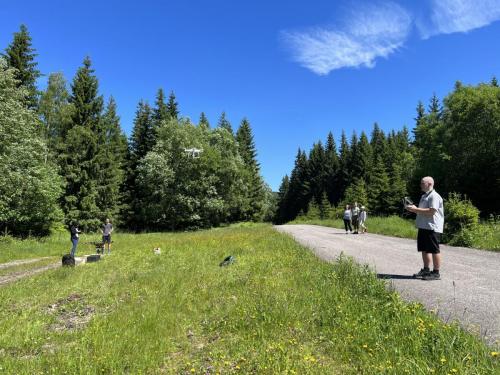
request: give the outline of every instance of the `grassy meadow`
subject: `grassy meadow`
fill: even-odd
[[[232,227],[187,233],[115,234],[113,253],[99,262],[73,268],[59,268],[0,287],[0,373],[15,374],[356,374],[500,374],[499,349],[488,347],[475,337],[462,331],[456,324],[444,324],[416,303],[405,303],[396,293],[388,291],[369,269],[360,267],[344,257],[334,264],[322,262],[306,249],[268,225],[246,224]],[[0,245],[1,262],[15,259],[63,254],[69,247],[68,236],[54,236],[42,242],[3,241]],[[218,267],[221,260],[231,253],[237,262],[226,267]],[[161,255],[153,254],[152,248],[161,246]]]

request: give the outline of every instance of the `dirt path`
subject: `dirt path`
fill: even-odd
[[[38,262],[43,260],[51,258],[52,257],[44,257],[40,258],[26,259],[21,260],[17,260],[6,263],[0,264],[0,269],[2,269],[15,266],[32,263]]]
[[[490,344],[500,344],[500,253],[457,247],[441,246],[443,263],[441,268],[442,278],[437,281],[423,281],[410,277],[422,267],[421,255],[416,251],[416,241],[373,234],[355,235],[346,235],[344,230],[311,225],[282,225],[275,228],[281,232],[290,234],[300,243],[312,249],[319,258],[332,262],[342,253],[355,258],[358,263],[370,265],[377,273],[379,278],[388,279],[388,287],[393,287],[407,300],[420,302],[430,310],[436,310],[438,315],[445,321],[458,320],[464,328],[478,334]]]
[[[26,277],[32,276],[39,273],[62,266],[60,260],[59,262],[40,267],[27,270],[18,272],[14,272],[6,275],[0,276],[0,286],[13,282]],[[30,263],[33,262],[23,262],[21,263],[16,263],[15,265]],[[15,262],[11,262],[12,266]],[[43,259],[42,257],[38,260]]]

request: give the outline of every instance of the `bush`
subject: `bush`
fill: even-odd
[[[479,211],[471,202],[467,197],[463,197],[458,193],[449,193],[445,206],[445,227],[444,240],[452,245],[467,246],[471,246],[473,242],[474,234],[477,229],[479,222]]]

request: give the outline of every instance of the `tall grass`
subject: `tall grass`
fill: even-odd
[[[116,235],[113,254],[100,262],[74,268],[62,268],[0,288],[0,372],[20,374],[52,373],[57,374],[138,374],[142,373],[201,374],[260,373],[267,374],[424,374],[431,373],[492,374],[499,372],[498,349],[488,348],[478,339],[464,332],[455,324],[444,324],[417,304],[406,304],[394,293],[389,292],[370,270],[356,266],[348,259],[342,259],[334,265],[322,262],[287,236],[276,232],[270,226],[256,225],[177,234]],[[219,267],[219,262],[231,253],[237,262],[227,267]],[[162,255],[154,255],[151,248],[161,246]]]

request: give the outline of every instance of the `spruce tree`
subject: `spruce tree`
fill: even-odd
[[[309,183],[308,163],[306,153],[299,148],[296,158],[294,168],[291,173],[288,194],[287,198],[289,211],[289,220],[293,220],[300,212],[306,211],[309,203],[310,190]]]
[[[207,117],[206,116],[204,112],[202,112],[201,111],[200,118],[198,125],[201,128],[205,130],[209,130],[210,129],[210,125]]]
[[[386,138],[384,132],[382,131],[377,123],[374,123],[373,129],[372,131],[370,143],[372,150],[373,157],[380,156],[384,161],[386,158],[386,146],[387,148]]]
[[[327,139],[325,150],[325,162],[326,184],[326,190],[328,199],[331,204],[337,204],[340,199],[341,195],[339,191],[339,187],[337,181],[337,175],[339,167],[339,162],[336,147],[335,141],[332,132],[329,132]]]
[[[401,210],[401,199],[408,195],[407,184],[404,178],[404,165],[401,160],[395,160],[391,166],[389,173],[390,178],[389,193],[387,199],[387,213],[392,214],[398,214]]]
[[[120,126],[120,119],[116,112],[116,102],[112,96],[108,103],[102,119],[104,134],[103,142],[99,146],[98,162],[99,168],[99,178],[97,186],[98,193],[97,200],[98,207],[100,208],[102,217],[112,218],[117,223],[118,214],[122,200],[122,191],[126,167],[127,145],[127,139]]]
[[[383,161],[380,155],[376,155],[374,161],[373,169],[368,184],[367,194],[368,196],[368,205],[371,211],[377,214],[384,214],[388,213],[388,200],[390,192],[389,178]]]
[[[142,213],[143,201],[145,200],[144,193],[139,187],[137,179],[138,173],[137,168],[141,162],[152,149],[155,143],[155,136],[161,137],[161,131],[156,134],[153,126],[152,111],[148,103],[141,100],[138,104],[134,120],[134,124],[129,142],[127,157],[127,163],[124,194],[124,203],[121,216],[126,217],[126,224],[129,229],[136,230],[144,229],[144,216]]]
[[[176,101],[176,99],[175,95],[173,91],[171,91],[167,105],[167,111],[171,119],[177,120],[178,118],[179,113],[178,104]]]
[[[495,87],[499,87],[498,84],[497,78],[494,76],[493,76],[490,83],[491,85],[491,86]]]
[[[367,180],[371,172],[372,158],[372,153],[371,146],[365,133],[362,132],[357,144],[355,156],[352,161],[352,173],[353,179],[362,179]]]
[[[434,93],[430,100],[429,106],[428,110],[429,114],[433,114],[436,115],[436,116],[439,120],[442,114],[442,108],[437,97],[435,93]]]
[[[136,112],[132,134],[130,140],[130,150],[133,163],[133,168],[135,168],[139,161],[153,148],[155,141],[155,135],[153,126],[152,111],[148,103],[141,100],[138,105]]]
[[[169,119],[171,115],[168,107],[166,103],[165,104],[165,99],[163,89],[160,88],[157,94],[155,104],[152,115],[153,125],[155,129],[159,128],[163,122]]]
[[[322,192],[321,198],[318,203],[319,215],[319,219],[323,220],[331,218],[332,210],[331,205],[328,199],[326,192]]]
[[[309,155],[308,168],[310,179],[310,189],[311,199],[312,199],[319,203],[322,197],[323,192],[326,192],[327,172],[326,174],[325,152],[320,140],[318,143],[314,144],[311,150]]]
[[[249,214],[252,219],[258,219],[260,214],[262,214],[262,206],[264,199],[263,181],[260,175],[260,168],[256,158],[257,154],[249,121],[244,117],[236,134],[236,140],[238,144],[238,148],[239,154],[242,158],[248,173],[249,178],[247,183],[248,185],[250,211]]]
[[[248,168],[255,169],[258,173],[259,167],[256,158],[256,151],[252,133],[249,121],[245,117],[241,123],[237,131],[236,135],[236,139],[238,143],[238,150],[241,157],[242,157],[245,164]]]
[[[419,101],[416,109],[417,113],[417,117],[415,118],[414,118],[417,127],[419,126],[422,120],[425,116],[426,115],[425,108],[422,102],[420,101]]]
[[[233,134],[233,130],[231,125],[229,121],[228,121],[226,117],[226,113],[223,111],[221,114],[221,115],[218,122],[218,127],[224,129],[225,129],[231,134]]]
[[[60,155],[60,161],[63,174],[66,180],[66,189],[62,205],[67,219],[77,219],[85,230],[94,230],[98,228],[103,218],[98,202],[98,186],[100,179],[99,153],[101,144],[104,138],[101,119],[103,106],[103,98],[98,95],[98,81],[91,66],[90,58],[86,57],[83,63],[83,67],[79,68],[72,84],[72,91],[69,101],[72,105],[71,125],[66,133],[63,142],[63,149]]]
[[[354,179],[352,183],[348,186],[345,192],[345,195],[341,206],[345,206],[347,204],[353,205],[356,201],[359,206],[366,205],[368,201],[368,197],[366,184],[364,179],[360,178],[361,179]]]
[[[351,172],[350,167],[350,148],[344,131],[342,131],[341,138],[339,154],[339,169],[337,175],[337,181],[340,197],[344,195],[345,190],[350,183],[350,176]]]
[[[34,48],[32,46],[32,40],[27,28],[25,25],[21,25],[19,32],[14,33],[14,38],[11,44],[6,48],[5,55],[7,62],[9,66],[16,69],[15,76],[18,82],[18,87],[22,86],[27,89],[26,106],[31,109],[36,108],[38,103],[38,92],[36,86],[36,80],[40,77],[41,73],[37,68],[38,63],[34,61],[37,55]]]
[[[274,222],[278,224],[282,224],[286,222],[290,219],[289,208],[288,193],[289,195],[289,186],[290,184],[288,175],[286,175],[283,178],[278,191],[278,196],[277,207]]]

